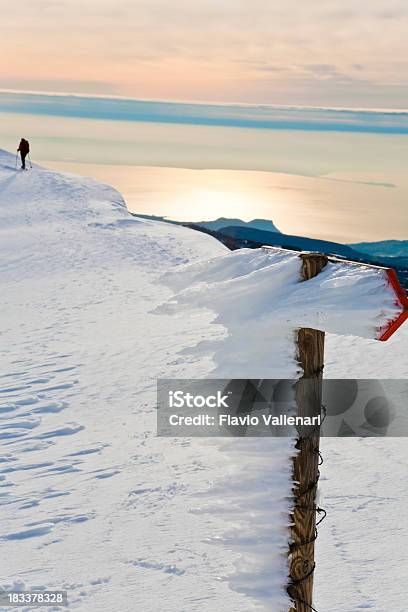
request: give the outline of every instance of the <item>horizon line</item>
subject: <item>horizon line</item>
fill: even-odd
[[[167,104],[197,106],[203,105],[219,107],[265,108],[279,110],[314,110],[357,113],[362,112],[376,114],[408,114],[408,108],[355,107],[349,106],[334,106],[295,104],[287,104],[237,101],[233,102],[224,102],[208,100],[169,99],[161,98],[148,98],[127,96],[112,94],[79,93],[75,92],[61,92],[34,90],[28,90],[9,88],[0,88],[0,94],[10,94],[40,96],[53,97],[71,97],[87,99],[114,100],[120,101],[162,103]]]

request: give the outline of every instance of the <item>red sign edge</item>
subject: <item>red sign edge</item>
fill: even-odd
[[[380,334],[379,341],[387,341],[404,322],[408,317],[408,299],[405,290],[401,285],[394,269],[388,268],[386,271],[387,280],[393,289],[396,295],[396,301],[402,310],[396,319],[389,321],[384,327],[380,329]]]

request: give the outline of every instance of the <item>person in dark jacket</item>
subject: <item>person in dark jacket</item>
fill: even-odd
[[[25,139],[23,138],[22,137],[18,148],[17,151],[20,152],[21,160],[22,164],[21,168],[26,170],[25,161],[26,157],[28,154],[30,150],[29,146],[29,142]]]

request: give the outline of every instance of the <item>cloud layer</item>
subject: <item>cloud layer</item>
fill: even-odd
[[[137,97],[269,103],[406,108],[408,63],[408,7],[405,0],[342,0],[312,0],[302,3],[297,0],[286,0],[284,4],[275,0],[199,0],[188,4],[169,0],[90,0],[85,3],[81,0],[21,0],[2,11],[1,57],[5,58],[0,77],[0,87],[7,88],[114,94]]]
[[[53,116],[176,124],[223,126],[251,128],[308,130],[400,134],[408,134],[408,111],[391,111],[314,107],[293,107],[258,105],[184,103],[71,95],[0,92],[0,112],[7,112]]]

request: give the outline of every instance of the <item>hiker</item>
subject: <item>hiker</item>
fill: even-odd
[[[25,163],[25,159],[26,157],[29,153],[29,143],[26,139],[22,138],[21,139],[17,152],[20,152],[21,159],[22,165],[21,167],[24,171],[26,168]]]

